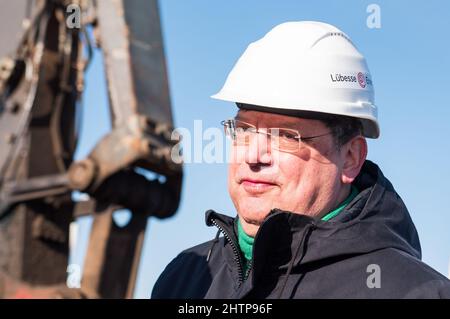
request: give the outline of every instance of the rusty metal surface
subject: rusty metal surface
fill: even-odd
[[[2,157],[0,161],[0,191],[6,214],[0,215],[0,240],[2,248],[0,252],[0,270],[9,278],[8,282],[16,282],[19,288],[23,285],[36,288],[65,284],[69,248],[68,243],[69,224],[72,220],[73,204],[69,193],[50,194],[47,192],[51,184],[65,184],[60,180],[51,177],[65,172],[61,164],[65,160],[56,150],[55,146],[62,142],[66,159],[72,158],[74,149],[70,142],[73,138],[71,131],[66,129],[73,127],[75,102],[77,91],[75,87],[75,68],[69,68],[67,72],[59,72],[67,61],[76,61],[78,57],[78,42],[72,41],[78,38],[78,30],[66,30],[63,9],[56,1],[39,2],[41,5],[24,35],[14,57],[16,65],[24,64],[24,68],[13,74],[12,80],[7,79],[2,96],[4,111],[0,113],[0,130],[2,135],[12,136],[7,143],[0,144]],[[55,139],[55,134],[59,135],[59,140]]]
[[[103,51],[105,67],[106,77],[108,84],[108,91],[109,95],[111,112],[113,119],[113,127],[121,126],[131,115],[136,114],[136,99],[133,93],[133,85],[130,62],[131,62],[129,51],[129,43],[127,35],[127,30],[123,14],[124,12],[123,1],[119,0],[101,0],[97,2],[98,14],[98,20],[100,40],[100,44]]]
[[[113,118],[113,130],[117,130],[122,137],[142,139],[147,139],[146,145],[142,143],[130,141],[133,145],[127,148],[131,155],[129,160],[135,160],[139,157],[138,166],[163,174],[168,174],[181,171],[181,166],[172,162],[170,158],[170,148],[177,142],[171,140],[171,134],[173,127],[173,119],[171,109],[167,76],[157,2],[156,0],[137,0],[133,1],[115,0],[103,0],[98,2],[98,19],[100,43],[104,54],[104,59],[111,111]]]
[[[103,183],[105,179],[122,169],[140,161],[145,163],[145,166],[160,174],[169,175],[181,175],[181,165],[173,162],[170,156],[172,147],[176,144],[177,140],[170,140],[170,132],[164,124],[161,130],[160,125],[150,127],[147,120],[142,116],[131,115],[123,124],[114,128],[112,132],[103,137],[90,154],[87,159],[74,163],[69,170],[69,177],[73,188],[92,193]]]
[[[125,20],[127,25],[130,49],[133,84],[136,96],[138,112],[159,123],[166,123],[172,125],[173,119],[172,115],[163,42],[158,10],[158,4],[156,0],[140,0],[128,1],[124,0],[123,3]]]
[[[17,0],[13,1],[9,0],[0,0],[0,7],[2,19],[0,19],[0,57],[4,57],[13,54],[18,46],[23,32],[30,21],[32,10],[35,6],[35,1],[29,0]]]
[[[114,298],[132,298],[134,290],[135,283],[147,220],[145,215],[134,214],[128,224],[124,227],[119,227],[113,222],[112,213],[119,208],[110,206],[103,212],[96,213],[93,224],[83,272],[83,279],[81,285],[81,290],[87,295],[91,297]]]
[[[48,16],[43,16],[42,19],[36,21],[35,25],[30,27],[26,32],[38,40],[34,43],[29,45],[31,48],[24,44],[20,44],[17,50],[17,58],[9,58],[11,62],[14,65],[9,76],[3,80],[9,89],[4,88],[0,94],[0,150],[0,180],[8,178],[7,171],[14,164],[14,161],[25,146],[25,141],[33,104],[36,94],[39,78],[39,73],[38,69],[43,56],[44,40],[47,26]],[[36,16],[40,16],[38,12],[35,12]],[[43,6],[38,9],[43,11]]]
[[[82,289],[70,289],[63,285],[58,285],[36,286],[30,285],[24,282],[17,281],[4,272],[0,271],[0,296],[10,299],[84,299],[89,297],[80,290]]]
[[[68,194],[70,190],[68,187],[68,178],[66,174],[58,174],[41,177],[36,177],[21,181],[11,181],[3,183],[3,188],[0,194],[0,217],[6,208],[13,204],[21,201],[25,201],[63,194]]]
[[[157,2],[156,0],[136,0],[132,1],[116,0],[99,0],[98,5],[98,15],[101,44],[104,54],[105,66],[111,102],[112,113],[114,118],[114,125],[119,125],[125,121],[132,115],[138,113],[160,123],[173,124],[162,38]]]

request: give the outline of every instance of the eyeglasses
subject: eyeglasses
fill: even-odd
[[[271,148],[286,152],[294,152],[299,150],[301,142],[324,136],[332,134],[331,132],[319,135],[306,137],[302,137],[298,130],[287,128],[267,128],[262,131],[254,125],[235,119],[230,119],[220,122],[224,127],[226,136],[232,139],[234,145],[241,146],[246,146],[250,145],[251,137],[257,134],[264,134],[270,142]]]

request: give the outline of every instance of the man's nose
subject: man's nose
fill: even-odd
[[[269,139],[267,135],[262,133],[256,133],[251,136],[248,147],[247,146],[245,160],[247,164],[259,164],[257,163],[266,164],[271,164],[272,158],[270,147],[270,143]]]

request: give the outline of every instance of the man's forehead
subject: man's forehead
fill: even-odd
[[[236,118],[247,122],[261,125],[275,127],[273,126],[288,127],[312,127],[317,125],[322,126],[323,124],[322,122],[317,120],[285,115],[266,112],[252,110],[248,110],[240,109],[237,114]]]

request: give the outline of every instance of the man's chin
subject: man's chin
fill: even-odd
[[[240,212],[239,216],[248,224],[254,225],[256,226],[260,226],[268,215],[269,215],[270,211],[270,209],[266,210],[261,210],[260,206],[258,209],[251,210],[247,209],[242,212]]]

